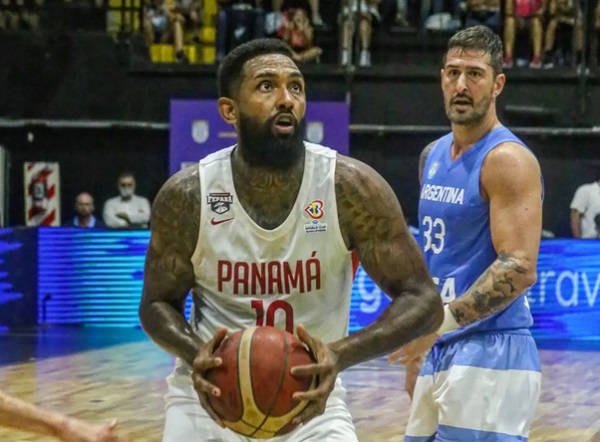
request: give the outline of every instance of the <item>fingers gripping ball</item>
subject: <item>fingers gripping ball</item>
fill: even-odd
[[[312,364],[312,359],[310,353],[298,338],[287,332],[274,327],[252,327],[233,334],[224,340],[213,355],[222,358],[221,366],[209,370],[206,375],[208,381],[221,389],[220,397],[209,396],[210,404],[228,428],[245,436],[262,439],[266,439],[288,433],[296,427],[290,422],[308,403],[292,400],[293,393],[314,388],[314,379],[307,377],[296,377],[290,374],[291,367]]]

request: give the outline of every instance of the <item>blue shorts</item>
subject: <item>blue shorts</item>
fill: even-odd
[[[424,363],[416,383],[410,417],[406,431],[405,442],[517,442],[527,441],[540,393],[541,379],[541,365],[535,342],[528,331],[513,331],[509,332],[488,332],[469,335],[447,344],[439,344],[433,347]]]

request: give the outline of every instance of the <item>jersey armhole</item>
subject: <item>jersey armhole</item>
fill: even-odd
[[[197,242],[193,253],[191,259],[193,265],[199,258],[201,251],[200,252],[201,247],[200,247],[202,235],[203,227],[203,220],[202,199],[203,191],[205,187],[204,176],[202,172],[201,162],[199,161],[197,166],[198,168],[198,176],[200,187],[200,200],[198,234]]]
[[[335,178],[337,169],[337,152],[333,159],[334,163],[333,172],[332,171],[333,177],[333,194],[332,203],[334,208],[335,214],[335,221],[334,226],[336,238],[336,242],[339,249],[343,251],[349,255],[355,253],[352,249],[348,249],[345,242],[342,234],[340,225],[339,220],[339,215],[337,201],[337,194],[335,182]]]

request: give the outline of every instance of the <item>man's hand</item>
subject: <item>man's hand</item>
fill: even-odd
[[[316,364],[294,367],[290,370],[293,376],[316,376],[318,382],[316,388],[305,392],[300,392],[294,393],[293,397],[299,401],[308,401],[307,407],[294,418],[292,423],[296,425],[301,424],[305,424],[313,418],[324,413],[327,400],[335,385],[339,369],[337,365],[338,357],[336,353],[327,345],[309,335],[303,325],[298,325],[296,330],[299,339],[307,345],[316,361]]]
[[[414,391],[417,379],[422,366],[425,359],[425,355],[421,355],[421,356],[414,359],[406,365],[406,370],[404,388],[408,394],[411,400],[413,399]]]
[[[439,337],[437,333],[422,336],[414,340],[395,351],[388,356],[388,363],[393,364],[398,363],[405,366],[414,360],[419,358],[430,350]]]
[[[193,370],[192,377],[194,384],[194,388],[197,393],[202,406],[216,423],[224,428],[224,424],[210,405],[208,399],[208,395],[219,397],[221,393],[220,389],[205,380],[205,374],[209,369],[217,367],[222,364],[222,359],[213,357],[214,352],[220,345],[227,335],[227,328],[219,328],[215,333],[212,339],[201,346],[198,351],[193,363]]]
[[[115,420],[110,423],[101,425],[92,424],[75,418],[67,418],[64,423],[58,435],[59,440],[66,442],[130,442],[131,440],[124,436],[120,436],[114,433],[118,421]]]

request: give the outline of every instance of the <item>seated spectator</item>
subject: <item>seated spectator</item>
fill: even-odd
[[[505,67],[510,68],[514,66],[514,51],[517,34],[529,31],[528,39],[532,44],[532,49],[533,55],[529,64],[530,68],[538,69],[542,67],[542,53],[543,25],[542,21],[544,12],[543,4],[543,0],[506,0],[505,7],[504,43],[505,51]]]
[[[15,31],[17,30],[21,30],[27,27],[23,20],[23,15],[27,15],[25,8],[25,4],[24,0],[0,0],[0,29]]]
[[[200,0],[177,0],[175,6],[175,10],[183,19],[184,28],[190,31],[194,42],[200,42],[200,31],[202,24],[202,4]]]
[[[95,210],[94,201],[93,197],[88,192],[83,192],[78,195],[75,200],[75,216],[66,222],[64,226],[71,227],[80,227],[85,228],[104,227],[104,225],[100,219],[96,218],[93,214]]]
[[[217,61],[221,61],[229,51],[241,44],[256,38],[264,37],[265,33],[265,14],[260,0],[219,0],[220,8],[219,8],[217,32],[216,53]]]
[[[573,238],[597,238],[596,218],[600,213],[600,169],[596,177],[596,181],[588,184],[581,185],[576,191],[570,206],[571,212],[571,227]]]
[[[105,202],[103,212],[103,218],[106,226],[113,228],[119,228],[123,229],[130,228],[147,228],[150,218],[151,207],[148,199],[135,194],[136,182],[132,173],[126,172],[120,175],[118,181],[118,186],[120,195],[109,199]]]
[[[290,11],[291,19],[284,18],[283,35],[282,39],[287,42],[294,52],[294,60],[298,62],[308,62],[317,60],[322,53],[322,48],[313,45],[313,29],[309,21],[306,11],[301,8]]]
[[[463,2],[459,0],[423,0],[420,5],[421,9],[420,13],[422,26],[421,31],[427,31],[442,32],[455,31],[461,28],[461,22],[460,17],[464,8]]]
[[[600,0],[597,3],[594,14],[593,26],[591,42],[591,59],[593,67],[598,68],[599,61],[600,57],[599,49],[600,47],[599,43],[600,37]]]
[[[488,27],[498,34],[500,31],[501,22],[500,9],[501,7],[500,0],[468,0],[466,6],[465,28],[479,25],[483,25]]]
[[[175,51],[176,62],[185,63],[189,62],[184,52],[183,26],[184,20],[182,15],[178,13],[174,5],[167,5],[164,0],[146,0],[143,17],[143,28],[146,45],[150,48],[152,44],[161,43],[173,42]]]
[[[576,64],[579,65],[582,61],[582,57],[584,46],[584,27],[583,14],[577,1],[573,0],[550,0],[549,9],[549,15],[550,19],[547,26],[545,34],[544,68],[553,68],[557,54],[562,66],[569,66],[572,60],[573,46],[576,52]]]
[[[354,36],[356,28],[356,20],[358,17],[360,52],[359,67],[367,67],[371,66],[371,54],[370,50],[372,35],[373,20],[380,20],[380,16],[378,10],[379,0],[345,0],[345,5],[342,9],[342,42],[341,65],[346,66],[351,63],[350,59]]]

